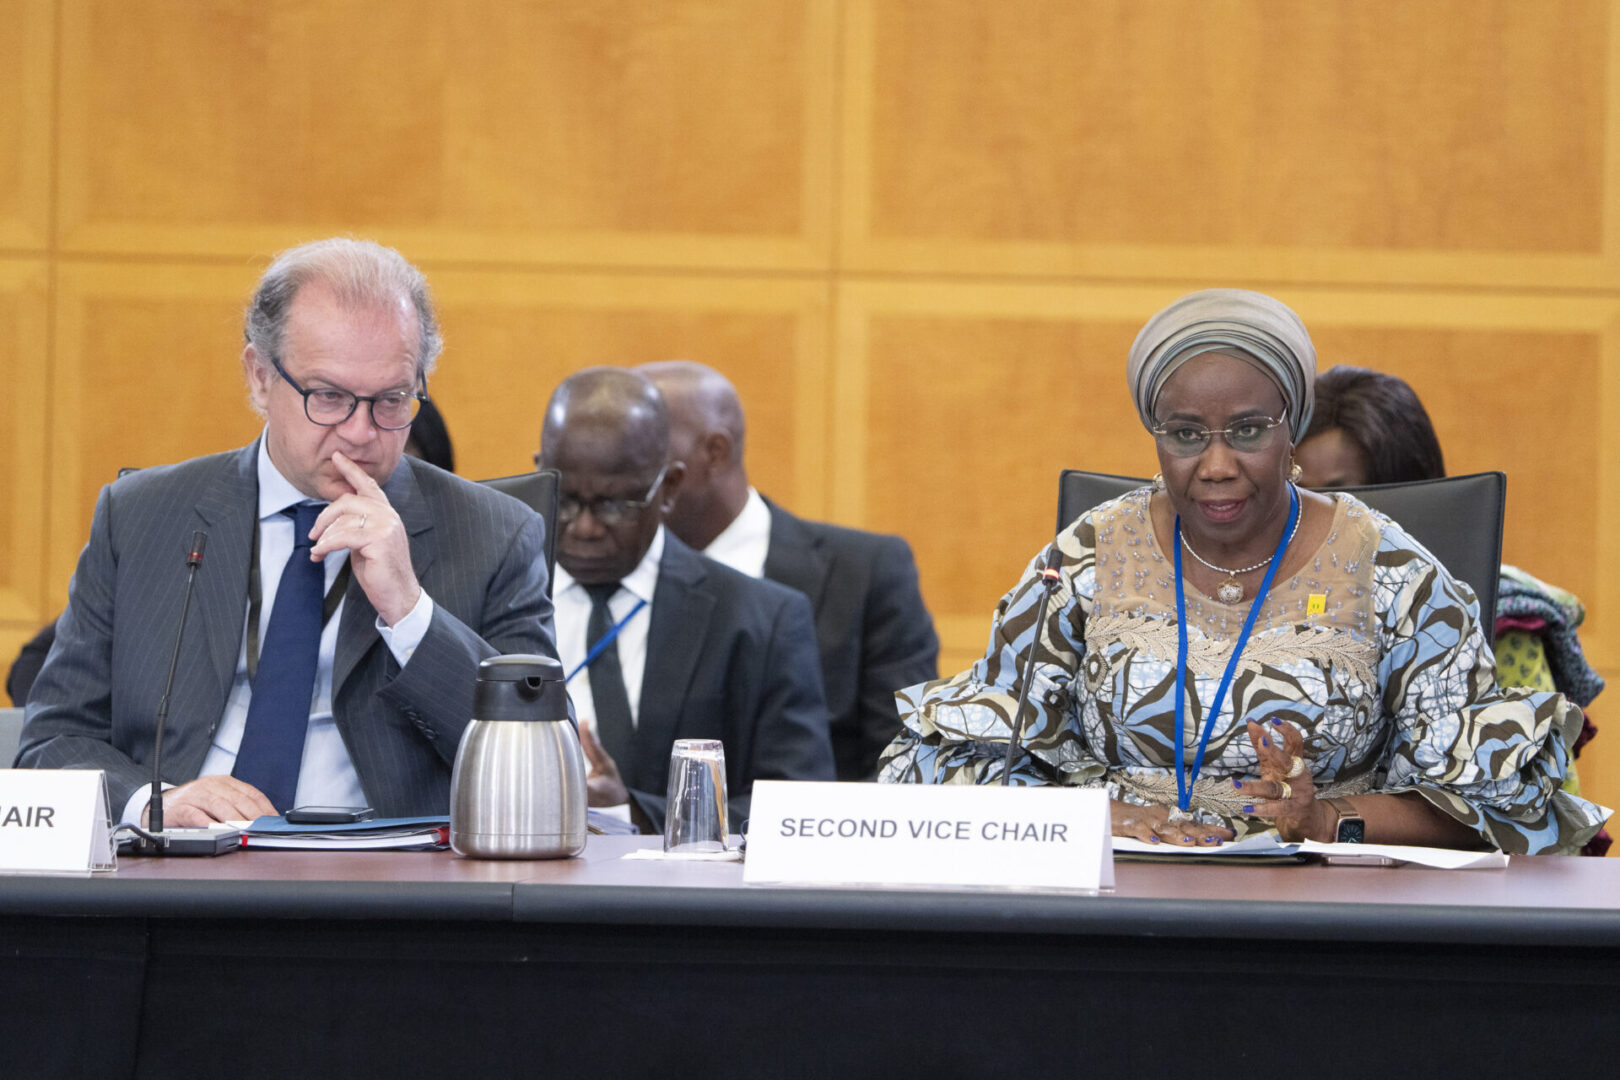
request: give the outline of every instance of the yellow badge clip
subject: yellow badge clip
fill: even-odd
[[[1308,600],[1306,612],[1307,615],[1319,615],[1325,613],[1327,599],[1326,594],[1310,594]]]

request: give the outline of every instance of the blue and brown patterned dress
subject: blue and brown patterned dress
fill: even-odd
[[[1560,695],[1495,687],[1493,655],[1479,629],[1476,598],[1397,524],[1349,495],[1338,494],[1329,536],[1299,574],[1274,581],[1216,723],[1191,804],[1202,821],[1227,823],[1243,835],[1269,825],[1243,816],[1230,780],[1259,775],[1243,720],[1281,719],[1301,729],[1319,795],[1414,791],[1506,852],[1573,852],[1601,827],[1609,811],[1560,789],[1582,713]],[[1061,573],[1038,644],[1024,745],[1012,782],[1106,787],[1126,802],[1174,804],[1175,673],[1178,638],[1173,564],[1158,544],[1148,513],[1150,492],[1145,487],[1093,509],[1060,535]],[[965,673],[908,688],[898,694],[903,730],[884,755],[880,778],[887,782],[1000,782],[1021,661],[1034,642],[1042,556],[996,608],[987,654]],[[1204,718],[1248,612],[1249,600],[1229,606],[1186,588],[1189,641],[1186,759],[1193,761]]]

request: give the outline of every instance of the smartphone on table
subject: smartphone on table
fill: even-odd
[[[348,824],[370,820],[374,815],[371,807],[302,806],[288,810],[283,817],[289,824],[300,825]]]

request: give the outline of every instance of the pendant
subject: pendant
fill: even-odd
[[[1170,807],[1167,817],[1167,821],[1171,823],[1176,823],[1194,820],[1194,814],[1189,811],[1182,810],[1178,807]]]
[[[1235,576],[1231,576],[1217,590],[1217,598],[1224,604],[1235,604],[1242,600],[1244,595],[1242,586],[1238,582]]]

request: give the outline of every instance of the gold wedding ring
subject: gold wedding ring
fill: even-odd
[[[369,518],[369,514],[361,514],[360,520],[358,528],[363,530],[366,526]],[[1292,772],[1290,775],[1294,775]]]
[[[1290,761],[1290,766],[1285,776],[1290,779],[1297,777],[1303,773],[1305,766],[1303,759],[1297,755],[1292,755]]]
[[[1277,801],[1286,801],[1292,797],[1292,789],[1290,784],[1286,781],[1280,781],[1281,792]]]

